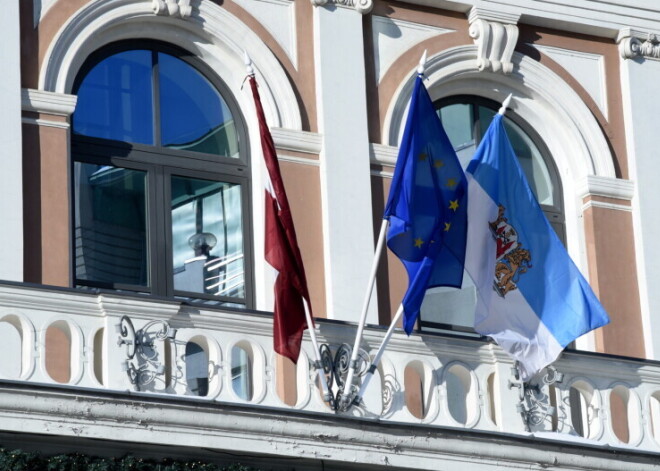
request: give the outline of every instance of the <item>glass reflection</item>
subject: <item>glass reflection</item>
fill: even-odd
[[[238,140],[233,118],[226,103],[216,89],[199,72],[183,61],[167,54],[159,53],[160,103],[162,146],[238,158]]]
[[[146,184],[146,174],[142,171],[78,162],[74,162],[75,199],[75,221],[76,279],[105,283],[113,283],[144,286],[148,285],[146,238],[147,234],[145,202]]]
[[[446,132],[456,151],[462,165],[466,167],[473,156],[481,136],[483,136],[495,115],[496,111],[488,107],[464,103],[457,103],[442,107],[438,112]],[[554,201],[554,190],[548,168],[538,148],[525,132],[515,123],[505,116],[504,125],[518,159],[532,189],[540,204],[551,206],[556,205]],[[478,130],[474,129],[477,122]],[[476,120],[473,113],[477,114]]]
[[[174,288],[178,291],[213,294],[219,296],[241,298],[245,298],[244,256],[243,251],[241,186],[237,184],[204,180],[178,176],[173,176],[171,182],[172,253],[174,276]]]
[[[77,92],[78,99],[76,109],[72,118],[72,129],[75,134],[150,145],[154,144],[153,130],[152,73],[152,52],[144,50],[134,50],[119,53],[109,57],[98,64],[86,75]]]

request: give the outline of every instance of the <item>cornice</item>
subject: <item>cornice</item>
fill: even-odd
[[[22,105],[22,110],[28,111],[68,117],[74,112],[77,100],[77,96],[73,95],[30,89],[22,89],[21,93]]]
[[[277,127],[274,127],[270,129],[275,145],[279,149],[314,154],[318,155],[321,151],[322,143],[323,138],[321,134]]]
[[[370,160],[372,164],[383,165],[383,166],[394,167],[398,156],[398,147],[392,146],[373,143],[370,143]]]
[[[628,201],[632,200],[634,193],[634,189],[635,185],[633,181],[629,180],[590,175],[580,184],[578,195],[582,198],[589,196],[598,196],[611,198]]]

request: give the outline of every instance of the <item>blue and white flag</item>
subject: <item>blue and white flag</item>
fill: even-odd
[[[467,169],[468,187],[468,247],[464,266],[477,286],[477,306],[475,316],[475,330],[483,335],[490,336],[511,356],[519,362],[523,380],[527,381],[546,366],[554,361],[568,344],[580,336],[609,322],[608,316],[587,282],[571,259],[543,213],[528,184],[504,128],[502,114],[496,114]]]
[[[463,171],[420,76],[418,76],[413,91],[407,119],[384,216],[390,223],[387,238],[388,247],[400,258],[408,273],[409,285],[402,302],[404,313],[403,328],[409,335],[417,319],[426,289],[436,286],[460,287],[463,277],[467,224],[467,182]]]

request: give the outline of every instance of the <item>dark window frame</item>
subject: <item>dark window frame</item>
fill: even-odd
[[[146,293],[159,296],[183,298],[189,301],[199,301],[203,303],[241,305],[248,309],[254,308],[255,302],[251,189],[250,152],[246,123],[237,101],[227,86],[209,67],[191,53],[178,47],[158,41],[146,40],[129,40],[111,44],[92,53],[78,71],[72,93],[77,94],[84,78],[96,65],[113,55],[130,50],[152,50],[153,110],[154,146],[79,135],[71,131],[71,152],[70,171],[72,176],[75,162],[96,164],[145,171],[147,175],[146,203],[147,213],[147,229],[146,242],[148,258],[147,267],[149,275],[147,286],[91,281],[78,279],[76,275],[76,256],[71,257],[71,261],[74,286]],[[245,298],[240,298],[174,290],[172,250],[171,201],[171,176],[177,176],[239,184],[241,195]],[[165,53],[180,59],[204,76],[223,98],[234,120],[239,146],[238,158],[171,148],[160,146],[160,113],[157,53]],[[71,203],[72,234],[75,234],[75,208]],[[75,201],[75,182],[71,179],[72,202]],[[72,254],[76,254],[75,237],[71,237]]]

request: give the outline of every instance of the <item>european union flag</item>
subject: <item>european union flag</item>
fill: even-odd
[[[546,366],[554,361],[565,347],[578,337],[609,322],[607,314],[550,225],[529,186],[504,129],[502,114],[498,114],[492,121],[467,170],[469,185],[469,215],[468,250],[465,267],[478,289],[475,330],[484,335],[491,336],[510,356],[519,361],[523,380],[527,381]]]
[[[387,238],[388,247],[400,258],[408,273],[409,286],[402,302],[404,313],[403,325],[406,332],[411,333],[427,289],[436,286],[461,287],[466,244],[467,220],[467,183],[461,166],[420,76],[416,80],[410,103],[407,120],[384,216],[390,223]]]

